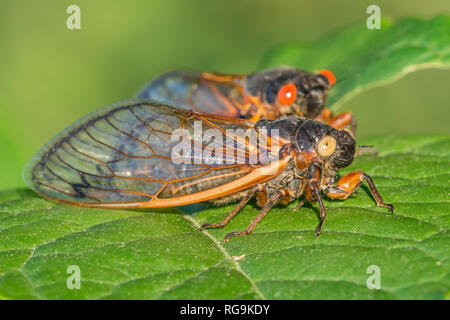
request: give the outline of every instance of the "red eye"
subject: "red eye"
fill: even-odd
[[[323,75],[327,78],[329,83],[331,86],[335,85],[336,81],[336,77],[335,76],[331,71],[327,70],[322,70],[318,73],[322,75]]]
[[[288,105],[293,103],[296,99],[297,97],[297,89],[295,85],[293,84],[286,84],[279,89],[277,97],[279,102],[284,105]]]

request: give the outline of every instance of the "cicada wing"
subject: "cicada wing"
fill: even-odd
[[[192,108],[189,104],[193,88],[198,82],[200,78],[200,74],[192,71],[179,70],[175,70],[163,74],[157,77],[157,78],[147,85],[137,94],[137,98],[156,101],[174,106],[191,110]]]
[[[182,108],[218,115],[233,117],[244,117],[247,110],[242,84],[245,77],[238,75],[227,75],[212,73],[200,73],[192,71],[176,70],[161,75],[147,86],[138,94],[138,98],[162,102]]]
[[[176,199],[183,196],[200,194],[206,190],[221,186],[251,174],[260,164],[250,164],[248,151],[235,156],[234,164],[225,164],[217,160],[209,142],[202,138],[195,140],[195,129],[199,127],[204,131],[210,129],[223,134],[229,129],[240,128],[244,130],[251,128],[253,124],[244,120],[203,115],[190,111],[150,102],[129,102],[106,107],[88,115],[70,126],[54,138],[39,151],[26,167],[24,172],[25,180],[30,187],[39,193],[54,200],[82,206],[95,207],[133,207],[172,206],[189,204],[185,201],[167,201],[167,199]],[[235,140],[230,143],[226,138],[215,150],[222,149],[224,154],[241,142]],[[189,144],[187,151],[174,153],[174,147],[180,147],[180,141],[187,137]],[[199,199],[215,198],[215,193],[207,196],[189,198],[190,204]],[[257,147],[248,145],[249,141],[244,141],[248,146],[247,150]],[[260,179],[253,174],[252,181]],[[235,185],[236,190],[245,186]],[[175,131],[176,139],[172,138]]]

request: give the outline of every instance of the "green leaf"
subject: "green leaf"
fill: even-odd
[[[191,214],[179,214],[167,211],[85,209],[53,203],[37,196],[32,191],[21,189],[0,192],[0,297],[7,299],[67,299],[71,298],[90,299],[134,298],[139,299],[433,299],[448,299],[450,250],[449,244],[450,206],[448,199],[449,191],[450,135],[411,135],[407,136],[387,136],[364,139],[360,143],[376,145],[380,155],[364,155],[359,157],[340,175],[359,168],[371,175],[385,201],[395,205],[395,214],[376,206],[366,186],[346,201],[324,200],[329,214],[320,237],[312,236],[319,219],[317,206],[307,205],[295,212],[289,209],[297,204],[276,207],[264,218],[251,235],[235,238],[226,243],[221,241],[225,233],[245,229],[259,211],[254,202],[248,205],[223,229],[198,230],[202,223],[220,221],[234,206],[210,208]],[[377,265],[381,273],[381,290],[367,289],[368,266]],[[79,266],[81,274],[81,289],[67,289],[68,266]]]
[[[381,29],[368,29],[364,22],[357,26],[340,31],[307,45],[297,44],[292,44],[280,47],[267,54],[262,65],[263,68],[282,65],[289,65],[308,70],[330,69],[335,73],[338,83],[331,91],[328,101],[328,106],[335,110],[339,109],[345,101],[358,94],[363,90],[394,81],[408,73],[423,68],[450,68],[450,16],[440,16],[429,20],[422,20],[418,18],[409,18],[392,25],[385,20]]]

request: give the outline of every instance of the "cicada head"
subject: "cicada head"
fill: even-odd
[[[247,79],[246,88],[253,96],[258,96],[263,104],[274,114],[274,119],[284,115],[300,115],[312,119],[318,116],[322,110],[324,108],[330,87],[335,84],[335,78],[332,72],[324,69],[317,74],[289,67],[278,67],[249,75]]]
[[[306,168],[309,164],[314,163],[330,169],[334,171],[347,167],[352,163],[355,155],[355,141],[351,132],[347,129],[339,130],[320,122],[306,119],[302,119],[297,125],[294,135],[293,140],[297,155],[296,162],[297,167],[302,170]]]

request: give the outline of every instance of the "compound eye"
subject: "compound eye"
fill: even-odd
[[[296,100],[297,96],[297,89],[295,85],[293,84],[285,84],[279,89],[278,93],[277,98],[280,103],[284,105],[289,105],[293,103]]]
[[[333,154],[336,149],[336,147],[337,143],[335,138],[331,136],[326,136],[320,140],[318,146],[318,153],[323,157],[328,157]]]
[[[336,78],[334,74],[329,70],[322,70],[318,73],[326,77],[328,81],[328,83],[332,86],[336,84]]]

